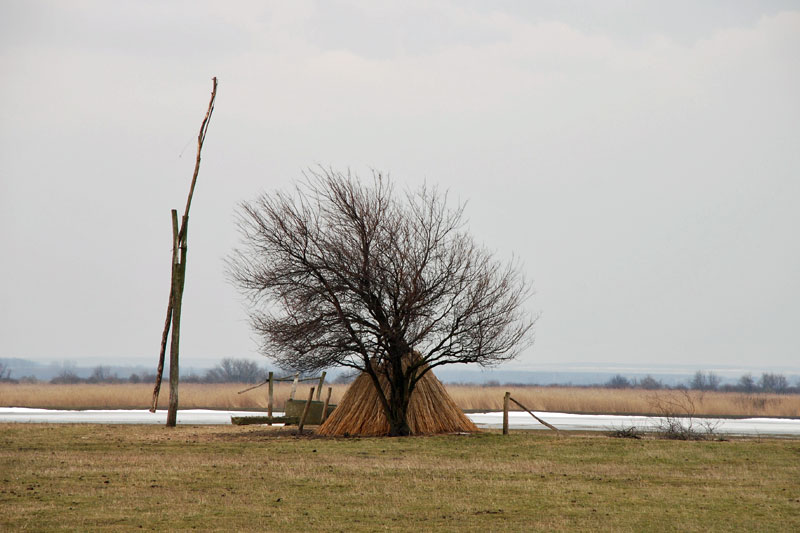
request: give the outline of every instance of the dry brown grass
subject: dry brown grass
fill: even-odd
[[[459,407],[466,410],[502,410],[503,393],[507,390],[518,400],[532,410],[589,413],[658,413],[657,406],[672,395],[680,395],[680,391],[650,391],[634,389],[620,389],[560,387],[524,387],[448,385],[447,390]],[[78,409],[97,408],[148,408],[152,393],[152,384],[87,384],[65,385],[37,384],[0,384],[0,406]],[[800,395],[753,394],[691,391],[697,415],[783,416],[800,417]],[[240,395],[236,393],[248,386],[243,384],[181,384],[180,389],[180,408],[267,409],[267,392],[266,386]],[[291,384],[281,383],[275,387],[275,408],[281,409],[290,392]],[[347,389],[347,385],[333,385],[332,403],[338,403]],[[310,385],[300,385],[296,394],[297,398],[306,398]],[[165,388],[162,392],[159,407],[166,408],[169,391]]]
[[[457,385],[449,385],[448,391],[459,406],[467,410],[502,410],[503,395],[506,390],[516,399],[532,410],[540,411],[582,413],[661,414],[661,406],[673,399],[679,404],[684,404],[684,391],[661,390],[657,391],[634,389],[619,389],[568,387],[484,387]],[[780,394],[689,391],[697,415],[783,416],[800,416],[800,394]]]
[[[418,437],[401,439],[292,437],[283,430],[249,426],[180,426],[173,428],[137,425],[105,426],[78,424],[0,424],[0,531],[282,531],[366,532],[381,531],[456,531],[460,532],[531,531],[800,531],[800,441],[793,439],[733,439],[723,442],[611,439],[600,434],[559,436],[539,431],[513,431],[507,437],[491,431],[467,436]]]
[[[103,408],[110,409],[140,409],[149,408],[153,389],[153,384],[0,384],[0,406],[76,409]],[[180,407],[185,409],[202,408],[227,409],[266,409],[268,404],[266,386],[241,394],[236,393],[252,385],[231,383],[225,384],[204,384],[186,383],[179,386]],[[276,383],[275,388],[275,409],[282,409],[285,402],[290,396],[291,383]],[[346,389],[347,385],[333,385],[331,403],[336,403],[341,397]],[[164,385],[159,400],[159,408],[167,409],[169,394],[168,386]],[[298,385],[296,398],[306,399],[311,385]]]

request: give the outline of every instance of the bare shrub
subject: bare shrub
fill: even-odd
[[[71,369],[65,368],[56,376],[50,380],[50,383],[55,384],[73,384],[82,383],[84,380],[81,378],[74,372]]]
[[[698,406],[702,401],[703,394],[687,390],[681,390],[670,394],[654,394],[651,399],[651,405],[654,411],[660,414],[657,425],[656,433],[663,438],[677,440],[707,440],[715,437],[716,430],[719,426],[719,422],[706,419],[696,419]]]
[[[616,438],[641,439],[643,435],[643,431],[636,426],[632,425],[630,426],[624,426],[617,428],[611,430],[608,435],[611,437]]]

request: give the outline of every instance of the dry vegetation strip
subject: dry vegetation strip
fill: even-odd
[[[524,531],[536,529],[562,531],[800,531],[800,440],[737,440],[725,442],[688,442],[614,439],[599,435],[573,435],[561,438],[537,432],[518,432],[504,438],[497,434],[381,439],[325,439],[297,438],[259,427],[181,427],[0,424],[0,530],[88,530],[107,529],[267,531]]]
[[[503,394],[508,389],[512,396],[533,410],[590,413],[659,413],[658,406],[665,404],[665,400],[683,395],[678,391],[651,391],[636,389],[620,389],[557,387],[495,387],[450,385],[446,388],[460,408],[467,410],[501,410]],[[79,409],[96,408],[147,408],[152,392],[152,384],[87,384],[65,385],[39,384],[0,384],[0,406]],[[691,391],[691,395],[697,415],[781,416],[800,417],[800,394],[779,394]],[[181,408],[267,409],[266,386],[240,395],[236,393],[248,386],[241,384],[181,384]],[[292,387],[287,382],[276,385],[276,408],[281,409]],[[348,385],[333,385],[332,403],[339,402]],[[309,385],[298,387],[296,398],[306,398]],[[161,394],[160,408],[166,408],[168,392]]]

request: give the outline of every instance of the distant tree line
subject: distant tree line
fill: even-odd
[[[619,373],[598,386],[614,389],[638,389],[651,390],[670,389],[754,393],[800,394],[800,380],[793,387],[784,375],[777,373],[763,373],[757,378],[750,373],[744,374],[734,383],[722,383],[722,377],[712,372],[697,371],[686,383],[670,386],[650,375],[640,378],[629,378]],[[271,369],[246,359],[225,358],[213,368],[200,375],[192,373],[181,378],[184,383],[258,383],[266,380]],[[114,373],[109,366],[96,366],[90,376],[85,378],[77,375],[72,368],[66,368],[48,382],[55,384],[104,383],[154,383],[155,373],[133,373],[126,377],[121,377]],[[0,383],[38,382],[34,377],[12,378],[8,366],[0,362]],[[356,372],[339,374],[332,382],[344,384],[349,383],[355,378]],[[494,380],[485,383],[486,386],[500,386],[501,382]],[[530,386],[525,383],[503,383],[507,386]],[[556,383],[552,386],[564,386]]]
[[[258,383],[266,380],[270,371],[269,367],[263,367],[252,361],[244,359],[225,358],[213,368],[200,375],[193,373],[180,377],[183,383]],[[155,373],[133,373],[127,377],[121,377],[111,371],[109,366],[96,366],[88,378],[79,377],[72,369],[64,369],[55,377],[49,381],[54,384],[103,383],[151,383],[155,381]]]
[[[648,375],[640,379],[632,378],[630,379],[620,374],[614,376],[602,385],[607,388],[620,389],[636,388],[651,390],[665,389],[669,388],[691,390],[753,393],[758,392],[783,394],[794,393],[800,393],[800,382],[794,386],[790,386],[788,379],[783,374],[773,373],[762,373],[761,377],[757,379],[750,373],[744,374],[734,383],[722,384],[722,378],[713,372],[697,371],[688,382],[671,387],[665,385],[660,381]]]

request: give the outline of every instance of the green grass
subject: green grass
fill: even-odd
[[[0,434],[0,530],[140,530],[367,531],[525,531],[529,530],[700,531],[800,531],[800,440],[755,439],[714,442],[615,439],[600,435],[570,434],[560,437],[540,432],[518,432],[506,437],[496,434],[378,439],[335,439],[298,438],[260,427],[192,427],[2,424]]]

